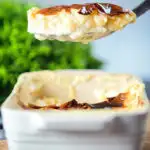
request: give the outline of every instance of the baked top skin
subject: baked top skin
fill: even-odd
[[[86,43],[100,38],[112,32],[123,29],[125,26],[136,21],[136,17],[135,13],[127,9],[123,9],[122,7],[115,5],[107,3],[88,3],[86,4],[82,4],[64,5],[51,7],[42,9],[33,7],[29,10],[28,11],[28,32],[34,34],[36,39],[43,40],[49,39],[50,40],[68,41]]]

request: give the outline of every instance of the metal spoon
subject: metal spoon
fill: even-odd
[[[140,5],[133,9],[133,11],[137,16],[138,17],[139,17],[149,10],[150,10],[150,0],[145,0],[145,1],[140,4]]]

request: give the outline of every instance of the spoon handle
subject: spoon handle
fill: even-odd
[[[133,13],[134,11],[137,16],[138,17],[139,17],[149,10],[150,10],[150,0],[145,0],[145,1],[140,4],[140,5],[133,9]]]

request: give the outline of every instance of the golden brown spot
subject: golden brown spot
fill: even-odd
[[[79,14],[85,15],[89,15],[93,13],[94,12],[98,12],[100,14],[105,14],[113,16],[113,15],[117,15],[121,14],[130,13],[130,11],[128,10],[126,10],[119,6],[113,4],[105,3],[87,3],[85,4],[79,4],[67,5],[63,5],[51,7],[42,9],[37,12],[37,14],[52,15],[54,15],[63,10],[67,11],[65,12],[69,12],[72,10],[70,9],[75,9],[79,10]]]

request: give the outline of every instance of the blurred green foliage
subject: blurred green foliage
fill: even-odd
[[[46,41],[42,42],[37,40],[31,35],[27,32],[27,18],[26,13],[29,7],[32,7],[27,4],[23,4],[6,0],[0,0],[0,58],[0,94],[1,98],[0,99],[0,103],[3,102],[5,96],[8,96],[12,89],[14,85],[19,74],[30,71],[35,71],[44,69],[71,69],[69,68],[76,69],[93,69],[100,68],[103,63],[95,58],[91,55],[91,45],[85,45],[78,43],[63,42],[55,41]]]

